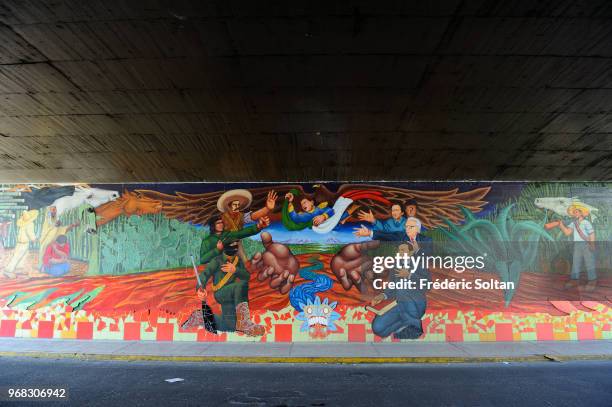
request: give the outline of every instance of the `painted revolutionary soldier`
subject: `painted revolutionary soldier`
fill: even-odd
[[[208,265],[200,274],[201,287],[206,287],[208,280],[212,278],[212,289],[215,299],[221,306],[221,316],[215,316],[216,326],[223,331],[239,331],[251,336],[262,336],[265,332],[265,328],[252,322],[248,302],[248,292],[250,275],[238,253],[238,243],[240,239],[257,234],[262,229],[269,225],[269,220],[266,216],[259,218],[258,223],[236,231],[225,230],[225,223],[221,216],[215,215],[209,221],[210,234],[201,244],[200,262]],[[201,310],[197,310],[183,325],[184,330],[201,324]],[[205,301],[208,294],[204,288],[198,288],[198,297],[201,301]]]
[[[251,204],[253,199],[252,195],[248,190],[242,189],[228,190],[220,196],[217,202],[217,209],[222,213],[221,217],[223,221],[225,230],[234,232],[239,231],[243,228],[245,224],[256,222],[260,219],[269,215],[274,209],[277,197],[274,190],[268,192],[265,206],[259,210],[253,211],[247,211]],[[238,254],[243,262],[247,264],[247,259],[241,244],[238,242]]]

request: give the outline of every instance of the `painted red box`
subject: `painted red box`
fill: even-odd
[[[124,340],[140,340],[140,322],[127,322],[125,323],[124,324]]]
[[[579,340],[593,340],[595,339],[594,334],[594,328],[592,323],[578,322],[577,325],[577,335]]]
[[[275,342],[291,342],[292,340],[292,325],[290,324],[276,324],[275,326],[274,324],[275,338]]]
[[[159,323],[157,326],[156,340],[159,341],[172,341],[173,339],[173,328],[174,328],[173,324],[167,323]]]
[[[540,341],[554,340],[553,331],[553,324],[551,323],[537,323],[536,326],[536,330],[537,340]]]
[[[446,341],[451,342],[461,342],[464,340],[463,337],[463,328],[461,324],[447,324],[445,325],[446,333]]]
[[[17,321],[15,320],[2,320],[0,323],[0,337],[14,337],[16,332],[16,325]]]
[[[94,339],[93,338],[93,323],[91,322],[78,322],[77,325],[77,339],[88,340]]]
[[[495,331],[496,337],[496,341],[513,341],[512,323],[497,323],[496,326]]]
[[[348,338],[349,342],[365,342],[366,338],[366,332],[365,325],[361,324],[348,324]]]
[[[53,334],[54,322],[52,321],[39,321],[38,326],[38,338],[53,338]]]

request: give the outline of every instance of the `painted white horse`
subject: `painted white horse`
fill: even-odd
[[[594,220],[596,219],[596,212],[598,212],[598,209],[585,203],[580,201],[577,197],[570,198],[564,197],[546,197],[544,198],[536,198],[534,202],[535,206],[542,209],[548,209],[561,216],[567,217],[568,215],[567,211],[570,206],[575,203],[581,204],[589,209],[591,218]]]
[[[61,197],[53,202],[51,206],[55,206],[57,211],[57,216],[61,216],[65,212],[71,209],[78,207],[83,204],[87,204],[94,208],[113,200],[119,198],[119,192],[112,190],[106,190],[98,188],[79,188],[75,190],[74,195]]]

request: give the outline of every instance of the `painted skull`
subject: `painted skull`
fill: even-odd
[[[308,331],[310,336],[314,338],[324,338],[328,335],[330,331],[336,331],[337,327],[334,322],[340,318],[340,314],[334,311],[338,303],[334,302],[330,303],[326,297],[323,301],[316,295],[313,303],[309,298],[306,304],[300,303],[302,311],[297,315],[296,319],[303,321],[303,322],[300,328],[301,331]]]

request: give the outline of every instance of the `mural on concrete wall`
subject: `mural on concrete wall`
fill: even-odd
[[[225,184],[206,183],[85,185],[7,184],[0,186],[0,335],[22,337],[225,341],[249,340],[253,341],[552,340],[611,338],[612,267],[610,254],[612,199],[610,183],[545,183],[419,182],[415,183]],[[410,269],[376,262],[384,257],[423,259]]]

